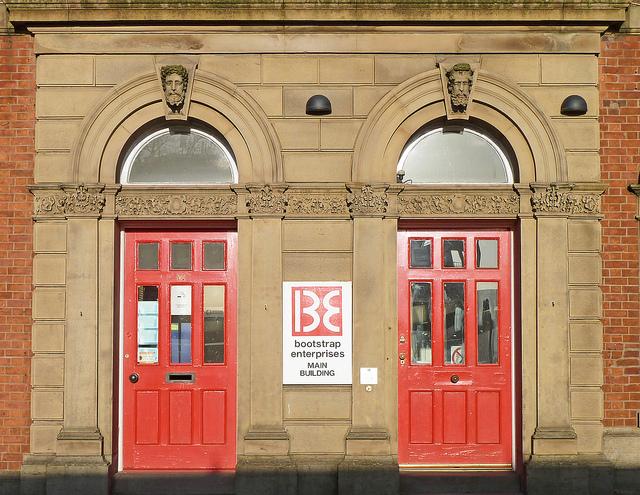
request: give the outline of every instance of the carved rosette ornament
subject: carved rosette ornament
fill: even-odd
[[[399,213],[407,215],[505,215],[512,216],[518,214],[520,205],[518,195],[514,193],[486,195],[480,194],[464,194],[452,193],[450,194],[435,194],[401,195],[398,200]]]
[[[250,188],[250,194],[246,203],[249,213],[254,214],[284,214],[288,203],[286,195],[282,192],[274,189],[268,185],[266,185],[259,189]]]
[[[535,213],[565,214],[569,215],[574,214],[600,214],[600,196],[595,194],[582,193],[575,193],[560,189],[557,184],[551,184],[545,191],[535,193],[531,199],[532,208]]]
[[[116,199],[115,207],[117,216],[191,216],[203,217],[208,216],[223,216],[232,215],[237,212],[237,200],[235,195],[203,195],[172,194],[168,195],[138,196],[119,195]]]
[[[36,216],[80,215],[100,215],[105,205],[105,196],[99,192],[92,191],[83,185],[80,185],[72,189],[67,189],[63,191],[57,191],[49,194],[37,195],[34,202],[34,212]]]
[[[332,195],[289,196],[287,210],[287,214],[300,215],[341,215],[348,214],[347,204],[346,199],[344,194],[336,194]]]
[[[359,190],[355,189],[349,188],[350,192],[347,196],[347,203],[350,213],[358,215],[378,215],[387,213],[388,201],[388,197],[385,191],[376,192],[372,185],[363,185]]]

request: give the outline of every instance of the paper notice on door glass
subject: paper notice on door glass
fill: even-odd
[[[149,363],[153,364],[158,362],[158,351],[157,347],[155,348],[142,348],[138,347],[138,363],[145,363],[149,364]]]
[[[191,315],[191,286],[179,286],[171,286],[171,315]]]

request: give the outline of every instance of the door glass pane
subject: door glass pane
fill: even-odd
[[[464,282],[448,282],[444,284],[444,310],[445,332],[445,364],[465,364],[465,344],[464,321],[464,295],[465,286]]]
[[[204,363],[224,363],[224,316],[225,286],[205,286],[204,289],[204,341]]]
[[[139,286],[137,290],[138,294],[137,323],[138,327],[137,338],[137,362],[141,364],[154,364],[158,362],[158,287],[154,286]]]
[[[171,270],[191,270],[192,264],[192,244],[189,242],[177,242],[171,244]]]
[[[495,239],[476,240],[476,268],[498,268],[498,241]]]
[[[156,241],[151,243],[138,243],[138,254],[137,258],[138,262],[137,268],[143,270],[158,270],[159,266],[158,257],[159,245]]]
[[[431,283],[411,283],[411,360],[412,364],[432,364],[432,335],[431,331],[432,319],[432,298]]]
[[[186,363],[191,363],[191,349],[192,327],[191,323],[192,307],[191,301],[192,297],[192,287],[188,285],[173,285],[171,288],[171,364]]]
[[[463,268],[465,265],[464,257],[465,245],[465,240],[444,240],[444,267],[451,268]]]
[[[225,266],[225,251],[223,242],[204,242],[204,270],[224,270]]]
[[[419,240],[410,240],[410,268],[432,268],[432,241],[429,239],[421,239]]]
[[[498,295],[498,282],[478,282],[476,287],[477,295],[478,347],[478,363],[483,364],[493,364],[498,362]]]

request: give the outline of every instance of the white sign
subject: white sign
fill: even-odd
[[[360,384],[365,385],[378,385],[378,368],[360,368]]]
[[[171,287],[171,315],[191,315],[191,286],[187,285],[175,285]]]
[[[283,384],[352,384],[352,313],[351,282],[283,282]]]

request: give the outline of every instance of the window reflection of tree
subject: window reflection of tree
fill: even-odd
[[[204,137],[193,134],[187,135],[164,135],[150,141],[139,152],[132,167],[132,175],[145,179],[162,180],[175,180],[181,178],[188,180],[194,180],[227,182],[232,180],[231,165],[225,153],[214,143]]]

